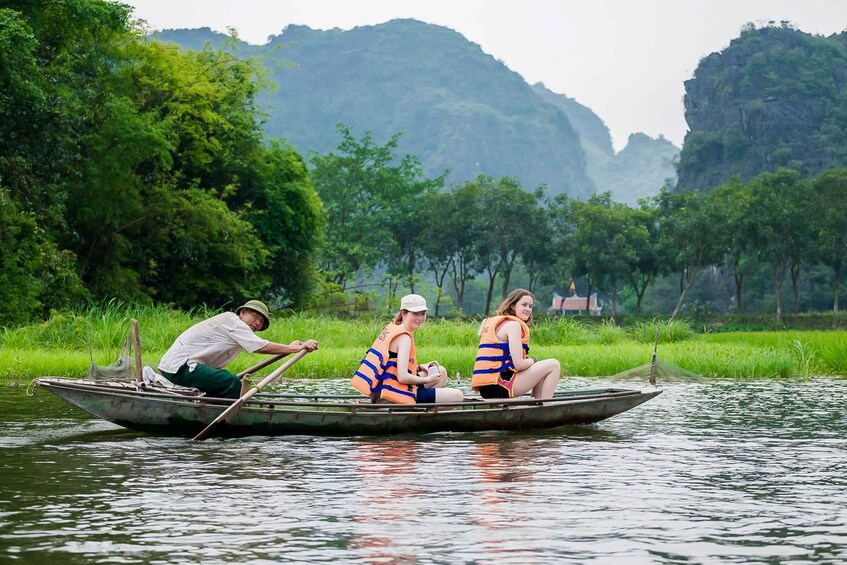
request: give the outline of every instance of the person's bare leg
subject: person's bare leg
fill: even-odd
[[[552,398],[559,380],[561,370],[559,361],[555,359],[546,359],[537,362],[527,369],[516,374],[515,377],[516,381],[513,387],[513,392],[514,396],[519,396],[531,391],[534,398]]]
[[[464,394],[462,390],[453,388],[439,388],[435,390],[436,399],[436,403],[461,403],[464,399]]]

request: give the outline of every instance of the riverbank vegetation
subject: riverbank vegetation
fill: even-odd
[[[732,378],[781,378],[847,375],[847,336],[845,332],[797,330],[771,331],[696,331],[691,323],[679,320],[632,320],[625,326],[570,317],[538,317],[533,326],[532,353],[540,357],[555,357],[561,361],[564,375],[585,376],[610,376],[650,361],[657,331],[660,358],[703,377]],[[162,307],[127,308],[114,303],[80,312],[55,313],[43,323],[4,329],[0,335],[0,378],[22,382],[45,375],[80,378],[86,374],[91,359],[101,366],[115,361],[129,331],[131,317],[139,320],[144,364],[154,366],[180,332],[216,312],[204,309],[188,312]],[[322,349],[306,357],[290,370],[289,377],[334,378],[349,376],[389,317],[373,317],[350,320],[299,314],[275,315],[273,325],[261,335],[270,340],[288,342],[296,339],[317,338]],[[477,345],[478,318],[430,319],[417,334],[420,359],[436,359],[468,381]],[[243,354],[231,366],[236,372],[259,362],[264,356]]]
[[[10,2],[0,9],[0,80],[4,92],[0,106],[0,325],[30,324],[85,303],[116,299],[135,304],[166,304],[190,310],[205,304],[214,309],[260,297],[276,309],[349,314],[390,310],[407,290],[427,293],[436,316],[487,313],[516,285],[535,291],[539,308],[571,285],[583,297],[598,293],[604,315],[689,316],[712,312],[771,312],[779,323],[787,313],[839,311],[840,283],[847,246],[847,169],[833,169],[811,178],[789,169],[766,172],[746,182],[735,180],[706,192],[663,191],[634,208],[613,201],[603,189],[586,200],[546,195],[543,187],[525,187],[518,178],[483,175],[447,187],[438,172],[424,172],[417,156],[399,154],[400,131],[385,142],[339,123],[337,151],[305,158],[283,141],[264,137],[261,92],[271,87],[263,61],[239,54],[236,43],[189,52],[150,39],[127,5],[98,0],[69,0],[57,3]]]

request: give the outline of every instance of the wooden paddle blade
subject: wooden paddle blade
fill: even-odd
[[[220,422],[225,420],[232,414],[238,411],[248,399],[252,397],[258,390],[255,386],[249,390],[225,410],[203,430],[193,438],[193,441],[199,441],[205,438],[213,427]]]

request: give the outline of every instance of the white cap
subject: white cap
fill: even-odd
[[[412,312],[418,312],[427,311],[428,309],[426,301],[422,296],[415,294],[410,294],[403,297],[400,304],[401,310],[406,310]]]

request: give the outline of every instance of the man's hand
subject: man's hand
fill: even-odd
[[[290,346],[294,347],[298,350],[305,350],[311,352],[317,350],[319,346],[317,341],[312,339],[304,341],[297,340],[291,343]]]

